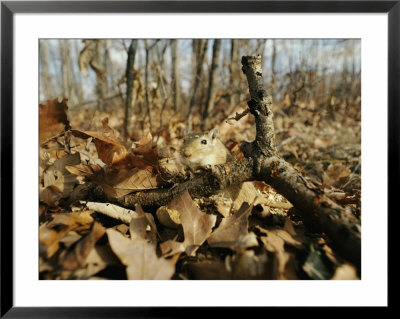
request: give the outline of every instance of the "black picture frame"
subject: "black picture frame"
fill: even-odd
[[[1,313],[1,317],[16,318],[98,318],[187,317],[190,313],[200,315],[211,313],[215,316],[226,315],[226,308],[204,309],[180,308],[172,307],[168,308],[120,307],[14,307],[13,296],[13,168],[13,93],[13,17],[15,13],[124,13],[129,12],[144,13],[149,12],[180,13],[203,12],[207,13],[240,12],[253,13],[258,12],[281,13],[388,13],[388,173],[388,218],[391,218],[390,212],[394,213],[394,201],[397,196],[395,187],[399,181],[399,159],[400,129],[399,122],[400,88],[400,0],[394,1],[14,1],[1,1],[1,201]],[[237,315],[249,315],[246,308],[235,309]],[[307,309],[292,308],[299,315]],[[387,304],[390,306],[390,297]],[[388,234],[392,233],[388,228]]]

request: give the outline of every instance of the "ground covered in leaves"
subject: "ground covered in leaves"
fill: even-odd
[[[91,192],[93,185],[99,185],[109,198],[119,198],[131,193],[173,187],[177,181],[189,178],[177,161],[177,151],[182,141],[185,121],[166,110],[162,116],[169,119],[153,137],[144,127],[134,127],[132,135],[127,140],[121,134],[123,108],[105,112],[92,109],[68,110],[67,101],[53,100],[39,106],[40,121],[39,222],[40,261],[39,268],[40,279],[305,279],[359,279],[359,274],[354,266],[343,260],[331,249],[328,239],[317,229],[306,227],[290,203],[269,186],[261,182],[248,182],[233,189],[223,190],[208,198],[192,198],[187,191],[180,194],[165,206],[134,207],[126,208],[96,199]],[[278,153],[338,203],[351,206],[361,219],[360,203],[361,199],[361,146],[359,106],[349,110],[333,107],[316,111],[297,106],[286,113],[278,103],[273,110]],[[253,141],[255,134],[254,118],[248,115],[238,120],[224,120],[215,124],[223,141],[237,158],[243,156],[238,145],[244,141]],[[240,103],[232,113],[245,111],[247,103]],[[153,122],[162,121],[155,114]]]

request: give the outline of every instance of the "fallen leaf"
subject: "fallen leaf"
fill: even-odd
[[[184,243],[186,254],[190,256],[194,256],[197,250],[209,236],[216,221],[216,216],[203,213],[194,203],[187,190],[186,190],[174,198],[168,205],[169,208],[180,212],[180,220],[181,220],[184,233]]]
[[[177,229],[181,223],[179,215],[180,215],[179,211],[174,209],[171,209],[166,206],[162,206],[157,209],[156,214],[157,217],[160,223],[165,226],[170,228]]]
[[[349,264],[346,263],[341,265],[336,268],[333,277],[330,279],[333,280],[360,280],[360,279],[357,274],[357,270],[353,265]]]
[[[316,137],[314,141],[314,147],[317,148],[326,148],[332,144],[333,140],[334,139],[330,138]]]
[[[143,240],[152,244],[155,245],[157,244],[157,230],[156,225],[154,219],[152,215],[144,212],[140,205],[136,205],[135,209],[135,213],[132,219],[131,219],[129,228],[130,230],[131,240],[135,241],[138,240]]]
[[[324,180],[325,184],[330,185],[336,186],[339,185],[350,175],[351,171],[347,166],[340,164],[330,164],[326,170],[326,174]]]
[[[81,163],[77,165],[66,165],[65,168],[67,170],[72,174],[76,175],[77,176],[90,177],[101,170],[102,170],[101,166],[95,164],[87,165]]]
[[[239,210],[242,206],[243,203],[248,203],[250,204],[254,202],[261,194],[255,187],[252,182],[243,182],[245,183],[237,184],[233,185],[227,188],[227,190],[229,193],[233,201],[233,204],[232,209],[235,210]]]
[[[65,236],[68,232],[73,231],[78,232],[84,230],[88,230],[93,222],[93,219],[88,212],[78,213],[74,212],[69,214],[61,213],[52,214],[53,220],[42,224],[39,229],[39,237],[40,251],[45,254],[48,258],[52,257],[59,249],[59,242],[61,238]]]
[[[223,247],[230,248],[234,250],[240,250],[243,248],[239,238],[248,235],[248,218],[251,212],[252,212],[253,206],[249,206],[247,203],[243,203],[241,208],[233,215],[223,219],[217,229],[215,229],[206,242],[212,247]]]
[[[303,246],[300,242],[294,239],[287,231],[280,229],[276,229],[268,230],[258,226],[257,227],[260,231],[267,236],[260,236],[260,238],[263,243],[266,250],[274,254],[277,260],[278,264],[278,279],[285,279],[284,275],[287,264],[290,259],[291,254],[285,250],[285,244],[288,244],[297,247]]]
[[[135,191],[150,189],[154,189],[158,187],[157,176],[151,172],[145,169],[134,168],[126,172],[122,171],[118,171],[118,175],[124,175],[122,181],[110,174],[107,177],[108,184],[113,187],[113,197],[120,197]]]
[[[59,263],[64,269],[69,270],[73,270],[81,267],[86,264],[86,259],[90,252],[94,247],[96,243],[104,234],[106,230],[100,223],[95,222],[89,234],[84,237],[74,246],[72,250],[63,251],[59,258]]]
[[[131,280],[165,280],[171,278],[175,271],[175,265],[162,257],[161,258],[157,257],[154,246],[144,241],[132,241],[113,229],[108,229],[107,233],[111,248],[125,266],[127,266],[126,270],[128,279]]]
[[[133,148],[132,151],[134,154],[138,154],[142,156],[145,161],[153,166],[157,166],[158,164],[158,152],[156,147],[153,147],[152,138],[152,136],[150,132],[145,133],[138,142],[133,143],[137,145],[136,148]]]
[[[238,254],[232,263],[231,268],[232,266],[233,279],[267,279],[271,279],[270,277],[269,270],[267,266],[268,262],[268,258],[265,252],[258,255],[257,256],[253,250],[247,250]]]
[[[70,125],[67,116],[67,112],[68,108],[67,104],[68,100],[64,99],[60,102],[56,99],[54,100],[49,100],[44,104],[39,104],[39,143],[41,144],[50,138],[56,136],[70,128]]]
[[[72,172],[79,175],[89,177],[92,182],[100,185],[108,196],[118,198],[135,191],[150,189],[154,189],[158,187],[155,163],[148,163],[143,159],[128,152],[125,147],[118,140],[112,131],[102,132],[70,130],[74,136],[82,138],[93,138],[99,158],[107,165],[106,169],[91,165],[87,169],[80,166],[73,168]]]
[[[96,146],[97,152],[99,157],[105,164],[110,165],[123,159],[129,154],[130,154],[122,144],[121,144],[112,131],[102,132],[93,131],[89,131],[71,130],[71,132],[74,136],[85,139],[92,137],[93,141]]]
[[[185,252],[185,246],[183,242],[178,242],[174,240],[168,240],[164,242],[163,241],[160,245],[160,248],[161,252],[164,257],[168,257]]]

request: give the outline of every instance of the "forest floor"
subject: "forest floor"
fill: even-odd
[[[114,107],[113,111],[102,112],[92,108],[66,109],[66,102],[50,101],[40,106],[40,201],[39,205],[40,255],[39,276],[43,279],[360,279],[360,270],[340,257],[332,248],[328,238],[316,227],[306,226],[289,202],[263,181],[243,183],[235,199],[222,192],[206,198],[191,198],[187,192],[181,194],[165,206],[125,208],[98,201],[90,195],[90,184],[99,184],[108,196],[117,198],[133,192],[172,187],[173,183],[160,173],[160,166],[170,170],[182,142],[185,121],[168,109],[153,114],[152,119],[154,137],[148,133],[145,116],[141,113],[132,115],[132,133],[129,140],[123,138],[123,108]],[[292,108],[289,114],[283,112],[284,105],[276,103],[273,108],[277,150],[278,154],[338,203],[350,206],[357,217],[361,219],[361,130],[360,107],[359,102],[352,106],[335,105],[311,110],[301,106]],[[254,117],[248,115],[237,121],[227,120],[228,116],[215,116],[214,127],[218,127],[221,139],[238,159],[243,156],[238,145],[244,141],[252,141],[255,136]],[[240,112],[246,109],[246,103],[242,102],[231,113]],[[61,133],[65,127],[72,128],[65,133]]]

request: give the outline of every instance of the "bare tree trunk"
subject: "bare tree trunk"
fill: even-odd
[[[275,86],[276,82],[276,40],[273,39],[272,42],[272,51],[271,64],[271,68],[272,82]]]
[[[178,42],[176,39],[172,39],[174,40],[171,40],[171,47],[172,69],[172,89],[173,97],[174,109],[176,110],[180,110],[180,87],[179,83],[178,60]]]
[[[203,113],[203,121],[205,120],[212,111],[214,107],[215,101],[215,94],[216,90],[215,83],[215,79],[218,68],[218,63],[220,52],[221,44],[221,40],[219,39],[215,39],[214,42],[213,48],[213,52],[211,68],[209,76],[209,82],[207,94],[207,98],[205,107],[205,111]],[[203,122],[204,125],[207,126],[206,123]],[[203,129],[205,128],[204,126]]]
[[[193,87],[193,91],[190,102],[189,107],[189,112],[188,121],[189,131],[193,130],[192,129],[192,117],[193,109],[196,99],[198,89],[202,75],[203,70],[203,66],[206,54],[208,47],[208,40],[199,40],[200,42],[198,45],[199,51],[198,49],[199,54],[197,60],[196,66],[196,70]]]
[[[239,96],[238,92],[240,71],[239,66],[239,46],[238,48],[239,41],[236,39],[232,39],[231,42],[231,52],[229,68],[230,74],[230,89],[231,93],[230,102],[230,109],[232,109],[239,101]]]
[[[74,91],[76,95],[77,101],[77,105],[83,103],[84,101],[84,96],[82,86],[81,74],[80,73],[77,69],[73,68],[74,87]],[[73,42],[74,44],[74,48],[76,55],[79,55],[79,51],[78,42],[77,40]]]
[[[98,40],[96,48],[95,57],[96,55],[95,59],[98,63],[101,69],[103,76],[101,77],[98,76],[97,79],[96,91],[99,99],[99,109],[103,111],[105,110],[105,106],[104,103],[105,99],[107,96],[107,83],[106,76],[105,72],[104,55],[103,49],[101,44],[103,40]]]
[[[148,45],[147,40],[144,40],[145,50],[145,96],[147,113],[149,120],[150,129],[150,133],[152,133],[152,118],[150,105],[149,96],[149,89],[148,84],[149,86],[149,82],[148,80],[150,71],[149,58],[150,49]]]
[[[107,78],[105,82],[106,84],[106,88],[107,94],[112,94],[115,92],[109,92],[112,87],[112,83],[114,83],[113,77],[112,66],[110,55],[110,39],[104,39],[103,42],[103,60],[105,72],[107,76]]]
[[[128,55],[126,73],[126,99],[125,108],[124,129],[124,133],[126,137],[131,134],[130,129],[130,124],[131,126],[130,120],[132,112],[133,105],[132,100],[133,102],[133,84],[135,75],[134,66],[135,58],[137,47],[138,40],[132,40],[128,50]]]
[[[62,87],[63,97],[69,99],[70,103],[75,104],[73,100],[72,93],[71,85],[72,79],[71,72],[72,66],[70,58],[70,53],[69,44],[68,40],[64,39],[59,40],[59,41],[61,60],[62,66],[61,70],[62,76]]]
[[[266,42],[266,39],[258,39],[257,42],[256,53],[255,51],[256,55],[261,55],[263,58],[264,54]]]
[[[49,72],[48,61],[48,40],[43,39],[45,40],[40,40],[39,46],[40,52],[40,78],[43,97],[45,100],[49,99],[53,99],[55,98],[55,94],[52,86],[51,79]]]
[[[193,39],[192,42],[192,83],[192,87],[194,87],[194,83],[196,78],[197,66],[200,53],[201,43],[204,40],[198,39]]]

